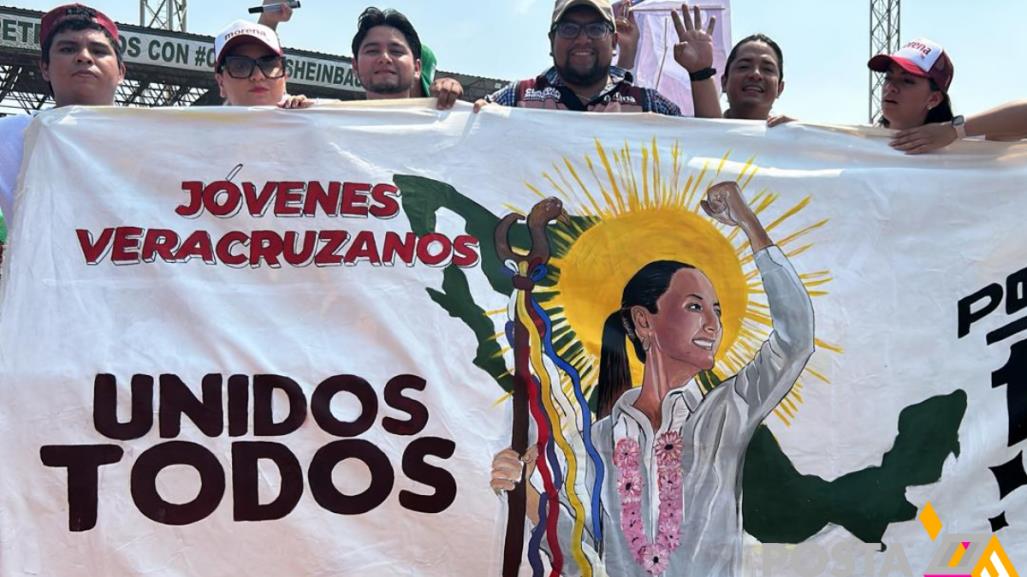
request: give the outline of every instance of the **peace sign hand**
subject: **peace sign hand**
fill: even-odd
[[[700,9],[697,5],[692,10],[693,14],[690,18],[688,5],[683,3],[680,16],[677,11],[672,11],[672,17],[677,33],[679,41],[674,47],[674,59],[691,74],[713,66],[713,41],[712,34],[715,28],[716,20],[715,16],[710,16],[706,30],[701,29],[702,23]]]

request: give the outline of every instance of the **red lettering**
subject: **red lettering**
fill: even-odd
[[[304,183],[292,181],[278,183],[278,191],[276,196],[274,213],[278,216],[300,216],[302,211],[301,205],[303,201],[303,197]]]
[[[198,216],[202,213],[203,207],[203,201],[202,199],[204,186],[202,182],[198,181],[186,181],[181,184],[181,189],[189,194],[189,203],[176,207],[175,212],[181,216],[193,218]]]
[[[211,265],[216,264],[213,252],[213,245],[209,233],[205,231],[195,231],[186,238],[175,254],[174,261],[179,262],[187,262],[195,257],[200,257],[207,264]]]
[[[322,230],[318,238],[325,243],[315,257],[314,262],[316,266],[338,266],[342,264],[342,256],[338,254],[348,240],[349,235],[346,231],[338,230]]]
[[[319,234],[315,231],[306,231],[303,235],[303,245],[297,250],[296,243],[300,233],[293,231],[287,231],[284,235],[284,258],[287,263],[293,266],[307,266],[313,258]]]
[[[141,252],[141,258],[144,262],[151,263],[155,261],[158,255],[165,262],[174,262],[174,250],[179,241],[179,236],[175,231],[166,229],[152,229],[147,231],[145,236]]]
[[[277,183],[272,182],[268,182],[263,185],[258,195],[255,184],[251,182],[243,182],[243,193],[249,214],[255,217],[259,217],[263,216],[270,205],[270,201],[277,187]]]
[[[223,236],[218,242],[216,248],[218,261],[233,267],[240,267],[245,265],[249,258],[243,253],[236,254],[231,252],[232,245],[238,244],[244,246],[249,245],[249,238],[245,233],[238,231],[230,231]]]
[[[77,229],[76,231],[82,252],[87,264],[91,265],[95,265],[104,259],[107,253],[110,249],[111,240],[114,234],[114,228],[105,228],[94,243],[92,233],[84,229]]]
[[[241,191],[237,185],[227,180],[222,180],[211,183],[204,188],[203,195],[203,201],[206,208],[209,213],[215,216],[224,218],[233,216],[238,212],[241,207]]]
[[[143,233],[143,229],[138,227],[118,227],[115,232],[111,257],[112,263],[117,265],[134,264],[139,264],[139,257],[140,237]]]
[[[373,265],[377,266],[381,264],[381,259],[379,255],[374,234],[370,231],[364,230],[358,232],[351,247],[347,253],[344,260],[347,265],[351,265],[355,264],[361,260],[366,260]]]
[[[320,207],[323,213],[328,216],[338,216],[340,201],[341,183],[333,181],[328,183],[328,188],[326,192],[322,184],[316,181],[310,181],[307,186],[307,191],[304,203],[303,216],[315,216],[317,207]]]
[[[429,233],[419,238],[417,248],[417,255],[419,260],[424,264],[434,267],[439,267],[446,266],[449,262],[452,256],[452,243],[445,235],[438,233]]]
[[[371,188],[370,184],[347,182],[343,184],[343,194],[341,210],[342,216],[368,217],[368,198],[367,194]]]
[[[382,261],[389,266],[394,265],[397,255],[402,262],[408,266],[413,266],[415,259],[415,254],[417,242],[417,238],[415,234],[410,232],[402,236],[395,232],[388,230],[385,234],[382,251]]]
[[[370,212],[372,216],[381,219],[388,219],[396,216],[399,212],[400,207],[397,198],[400,196],[398,188],[390,184],[384,183],[375,185],[371,192],[371,197],[375,204],[370,207]]]
[[[261,259],[269,266],[273,268],[280,268],[279,258],[282,254],[284,248],[282,239],[275,231],[265,230],[257,230],[252,233],[251,240],[250,267],[259,267]]]
[[[455,238],[453,242],[453,247],[454,253],[453,262],[457,267],[464,268],[469,268],[478,264],[480,257],[478,250],[479,246],[479,242],[477,238],[469,235],[460,235]]]

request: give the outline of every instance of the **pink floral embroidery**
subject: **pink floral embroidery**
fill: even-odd
[[[637,468],[635,469],[621,469],[622,473],[618,479],[618,492],[621,497],[622,503],[635,502],[640,502],[642,493],[642,479]]]
[[[666,571],[671,553],[680,545],[680,529],[683,513],[683,500],[681,491],[682,475],[680,468],[683,440],[678,432],[665,432],[658,437],[654,446],[657,467],[658,489],[661,496],[657,524],[657,538],[651,544],[646,537],[641,514],[641,496],[645,485],[640,469],[640,448],[637,441],[625,438],[618,441],[615,447],[613,459],[618,471],[618,493],[621,499],[621,529],[631,549],[632,557],[652,576]]]
[[[679,433],[671,431],[667,431],[661,435],[654,446],[654,451],[659,465],[665,465],[672,464],[677,468],[680,464],[682,449],[682,439]]]

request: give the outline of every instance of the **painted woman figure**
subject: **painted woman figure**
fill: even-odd
[[[599,384],[599,420],[592,425],[592,437],[607,467],[603,491],[603,562],[609,575],[627,576],[726,577],[740,574],[742,553],[741,487],[744,456],[754,431],[791,389],[813,352],[814,328],[812,305],[803,284],[781,250],[775,246],[733,181],[712,186],[701,206],[714,219],[739,228],[747,235],[768,299],[774,329],[750,363],[704,396],[697,380],[699,373],[712,370],[722,335],[719,299],[710,280],[700,269],[673,260],[648,263],[631,278],[623,290],[621,307],[610,315],[604,326]],[[508,449],[494,457],[492,488],[510,490],[521,477],[522,461],[530,476],[534,459],[534,449],[522,457]],[[645,366],[640,388],[632,385],[625,340]],[[573,563],[563,566],[567,575],[579,571]]]

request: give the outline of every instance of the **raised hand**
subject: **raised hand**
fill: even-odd
[[[696,72],[713,66],[713,40],[712,35],[715,28],[716,20],[715,16],[710,16],[706,30],[702,29],[701,13],[698,6],[694,7],[690,16],[687,4],[682,4],[681,15],[676,11],[672,11],[672,17],[677,33],[679,42],[674,46],[674,59],[690,73]]]
[[[263,0],[262,6],[267,6],[277,4],[277,8],[262,12],[258,22],[273,29],[277,29],[278,24],[289,21],[293,14],[293,8],[289,7],[283,0]]]
[[[711,186],[707,191],[707,198],[700,201],[701,206],[708,215],[718,221],[731,226],[739,226],[749,219],[752,212],[742,196],[740,189],[734,181],[724,181]]]
[[[638,45],[640,36],[640,32],[635,19],[634,11],[627,8],[626,16],[617,19],[615,23],[616,27],[617,39],[619,53],[618,56],[618,66],[628,69],[633,68],[636,58]]]
[[[748,237],[750,246],[754,254],[773,243],[756,215],[745,200],[737,183],[729,180],[712,185],[707,191],[707,198],[700,201],[700,205],[709,216],[722,223],[732,226],[739,226]]]

